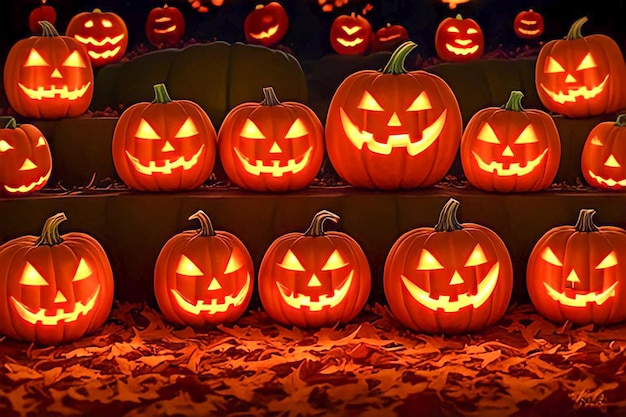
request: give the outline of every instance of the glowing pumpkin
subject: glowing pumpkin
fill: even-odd
[[[347,234],[340,232],[325,232],[323,228],[324,222],[328,220],[335,222],[339,221],[339,216],[323,209],[315,215],[309,228],[305,233],[290,233],[277,238],[267,250],[262,260],[258,276],[259,292],[263,307],[269,316],[280,323],[305,327],[314,327],[329,326],[350,321],[359,313],[365,304],[369,295],[371,284],[371,275],[368,261],[358,243]]]
[[[581,164],[583,175],[588,184],[596,188],[608,190],[626,191],[626,128],[626,114],[620,114],[615,122],[602,122],[595,126],[588,135],[582,151]]]
[[[41,21],[49,21],[53,26],[56,22],[56,13],[55,9],[51,6],[46,4],[46,0],[41,0],[41,5],[32,10],[29,15],[29,29],[32,34],[37,35],[41,35],[42,31],[42,26],[38,23]]]
[[[112,143],[113,162],[120,178],[131,188],[144,191],[175,191],[190,190],[199,186],[209,178],[215,162],[217,134],[206,112],[196,103],[186,100],[171,100],[164,84],[158,84],[154,86],[155,100],[150,103],[146,102],[134,104],[123,112],[115,127]]]
[[[247,16],[244,22],[244,34],[247,42],[253,44],[257,44],[269,47],[277,45],[286,35],[289,24],[288,14],[280,3],[274,1],[266,5],[258,4]]]
[[[18,41],[9,51],[4,68],[4,88],[11,107],[20,115],[35,118],[54,119],[80,116],[87,110],[93,96],[93,71],[86,52],[80,43],[70,37],[60,36],[52,24],[44,21],[40,23],[43,29],[42,36],[34,36]]]
[[[450,87],[438,76],[421,70],[408,72],[404,68],[404,61],[409,52],[417,45],[409,40],[399,47],[392,55],[388,63],[382,71],[365,70],[356,72],[345,79],[336,91],[330,104],[326,124],[326,146],[330,160],[339,175],[353,186],[383,189],[407,189],[430,186],[441,180],[450,168],[456,155],[461,138],[462,126],[461,114],[458,103]]]
[[[330,42],[331,46],[336,53],[343,55],[362,55],[369,49],[372,36],[372,28],[369,22],[362,16],[353,13],[350,15],[340,15],[333,21],[330,31]]]
[[[163,7],[156,7],[151,10],[148,15],[145,29],[146,37],[151,44],[157,47],[168,46],[174,45],[181,41],[184,35],[186,26],[185,19],[183,15],[177,7],[169,7],[166,3]]]
[[[389,22],[385,27],[379,28],[373,36],[372,45],[372,51],[381,51],[385,50],[389,51],[393,51],[403,43],[409,40],[409,36],[407,30],[401,25],[392,25]]]
[[[436,227],[422,227],[406,232],[393,245],[386,259],[384,270],[384,291],[393,316],[404,325],[419,332],[438,333],[458,333],[479,330],[496,323],[506,312],[511,297],[513,282],[512,263],[506,246],[496,233],[481,225],[470,223],[459,224],[456,215],[460,202],[450,198],[443,208]]]
[[[513,26],[515,34],[519,37],[525,39],[529,39],[538,38],[544,32],[544,21],[542,15],[530,9],[528,10],[519,12],[515,17]]]
[[[588,19],[584,16],[572,25],[565,39],[550,41],[542,47],[537,58],[535,70],[535,81],[538,95],[543,105],[549,110],[569,117],[580,118],[610,113],[626,108],[626,67],[620,48],[612,39],[604,35],[598,34],[582,37],[581,28]]]
[[[105,251],[94,238],[84,233],[72,232],[63,235],[59,234],[58,225],[66,219],[65,213],[57,213],[45,222],[41,236],[24,236],[11,240],[0,247],[0,333],[15,339],[44,344],[57,344],[73,341],[99,328],[107,319],[113,302],[114,284],[112,271]]]
[[[556,322],[570,321],[577,324],[613,324],[626,319],[626,305],[623,301],[626,293],[626,230],[612,226],[598,227],[593,223],[594,209],[582,209],[579,214],[578,220],[575,226],[558,226],[545,233],[533,248],[528,261],[526,277],[527,288],[533,305],[545,317]]]
[[[439,25],[435,34],[435,48],[439,58],[445,61],[460,62],[468,61],[480,58],[483,54],[484,50],[484,36],[481,28],[475,20],[468,18],[464,19],[460,14],[456,14],[456,18],[449,17],[444,19]]]
[[[470,120],[465,128],[461,142],[461,160],[465,176],[472,185],[486,191],[511,192],[536,191],[549,187],[554,179],[558,169],[561,155],[560,136],[552,117],[541,110],[526,110],[521,106],[522,92],[513,91],[507,103],[502,107],[492,107],[480,110]]]
[[[241,241],[231,233],[223,231],[215,231],[209,217],[200,209],[189,220],[197,219],[202,227],[196,231],[185,231],[170,238],[160,251],[155,267],[154,276],[154,290],[159,307],[166,318],[171,322],[196,326],[213,325],[235,321],[245,312],[251,298],[254,284],[254,267],[249,252]]]

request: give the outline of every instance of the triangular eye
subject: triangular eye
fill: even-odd
[[[155,131],[149,123],[143,118],[140,123],[135,136],[140,139],[160,140],[161,138]]]
[[[204,276],[203,272],[199,269],[197,265],[186,256],[183,254],[180,258],[176,271],[176,273],[181,275],[188,276]]]
[[[372,96],[369,92],[365,91],[357,107],[359,109],[373,111],[383,111],[383,109],[379,104]]]
[[[75,274],[72,281],[74,282],[86,279],[87,278],[92,275],[92,271],[91,269],[84,259],[85,258],[81,258]]]
[[[500,144],[500,142],[498,138],[489,123],[485,123],[480,131],[477,136],[477,139],[486,142],[494,144]]]
[[[428,96],[426,92],[422,91],[419,95],[408,108],[407,111],[416,111],[432,109],[432,106]]]
[[[616,167],[621,167],[621,165],[616,159],[612,153],[607,159],[604,164],[604,166],[618,168]]]
[[[603,146],[603,144],[601,140],[596,136],[594,136],[591,140],[591,144],[594,145],[599,146]]]
[[[444,268],[436,258],[427,250],[423,249],[418,263],[417,270],[435,270]]]
[[[586,55],[581,62],[577,68],[577,70],[582,70],[594,68],[598,67],[591,53],[590,52],[586,54]]]
[[[240,269],[243,265],[242,261],[242,257],[238,250],[234,249],[229,259],[228,263],[224,272],[224,274],[228,274],[236,271]]]
[[[282,261],[279,265],[280,266],[288,270],[297,271],[305,271],[304,267],[301,264],[295,255],[291,250],[288,250],[285,256]]]
[[[329,257],[327,261],[323,267],[322,266],[322,271],[326,271],[339,269],[347,264],[340,254],[336,248]]]
[[[596,269],[604,269],[617,265],[618,262],[615,251],[613,251],[603,259],[595,268]]]
[[[38,139],[36,146],[36,147],[45,146],[46,144],[46,140],[42,137],[44,136],[40,136]]]
[[[527,126],[518,137],[514,143],[517,144],[527,144],[539,142],[532,124],[528,124]]]
[[[247,119],[241,132],[240,136],[244,138],[251,139],[266,139],[265,135],[259,129],[256,124],[249,119]]]
[[[199,133],[197,128],[195,124],[192,119],[188,117],[175,136],[175,138],[187,138],[198,134]]]
[[[46,286],[50,285],[47,282],[35,268],[27,261],[21,276],[19,283],[23,285],[32,286]]]
[[[63,63],[62,65],[66,67],[81,68],[85,68],[86,66],[85,62],[82,57],[80,53],[76,50],[75,51],[71,53],[68,57]]]
[[[478,30],[474,28],[468,28],[466,32],[468,34],[477,34],[478,32]]]
[[[451,26],[447,28],[447,32],[454,33],[460,33],[459,29],[458,28],[454,26]]]
[[[0,152],[5,152],[11,149],[14,149],[14,147],[4,140],[0,140]]]
[[[342,29],[346,34],[351,35],[361,30],[361,27],[359,26],[341,26]]]
[[[541,254],[541,258],[545,261],[553,265],[558,266],[563,266],[562,262],[558,259],[551,249],[548,246]]]
[[[549,56],[545,69],[545,73],[556,73],[565,72],[565,70],[554,58],[550,57]]]
[[[297,118],[293,123],[290,128],[285,137],[285,139],[289,139],[301,137],[306,135],[309,133],[306,127],[303,123],[300,118]]]
[[[26,64],[24,65],[25,67],[38,66],[49,66],[49,65],[43,58],[35,49],[31,49]]]
[[[487,259],[481,246],[477,244],[468,258],[464,266],[469,267],[477,266],[483,264],[487,262]]]

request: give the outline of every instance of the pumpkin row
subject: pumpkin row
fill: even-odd
[[[450,198],[444,206],[434,227],[422,227],[407,231],[391,247],[384,265],[384,292],[393,317],[412,330],[429,333],[462,333],[480,330],[499,321],[508,308],[513,286],[512,262],[506,245],[495,232],[485,226],[457,221],[458,201]],[[41,235],[19,237],[0,246],[0,333],[16,339],[40,343],[53,344],[77,339],[101,326],[109,316],[114,294],[113,273],[105,251],[93,237],[81,232],[59,233],[58,226],[67,218],[62,212],[46,220]],[[368,261],[359,244],[345,232],[323,230],[326,222],[338,222],[339,216],[326,210],[316,213],[307,231],[285,234],[274,241],[265,252],[257,276],[258,290],[263,308],[272,319],[283,324],[311,328],[347,323],[357,316],[367,302],[371,286],[371,273]],[[597,227],[593,221],[594,209],[582,209],[575,226],[559,226],[547,231],[535,245],[528,260],[526,282],[530,297],[539,313],[556,322],[611,324],[626,319],[626,311],[623,268],[626,263],[626,230],[610,226]],[[252,296],[255,278],[253,261],[243,242],[231,233],[214,229],[209,217],[200,209],[188,219],[200,222],[200,229],[181,232],[168,240],[161,249],[154,268],[154,290],[159,308],[167,320],[178,325],[203,326],[234,322],[245,312]]]

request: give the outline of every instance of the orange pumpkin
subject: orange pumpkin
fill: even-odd
[[[151,10],[148,15],[145,29],[146,37],[151,44],[157,47],[169,46],[174,45],[181,41],[184,35],[186,26],[185,19],[183,15],[177,7],[169,7],[166,3],[163,7],[156,7]]]
[[[515,34],[519,37],[525,39],[532,39],[541,36],[544,30],[544,21],[542,15],[530,9],[525,11],[520,11],[515,17],[513,26]]]
[[[161,250],[156,262],[154,274],[154,289],[158,305],[165,317],[173,323],[196,326],[213,325],[236,321],[246,310],[251,298],[254,284],[254,266],[249,253],[244,244],[233,234],[223,231],[215,231],[209,217],[200,209],[189,220],[197,219],[202,227],[196,231],[185,231],[174,236],[168,240]]]
[[[626,108],[626,67],[620,48],[612,39],[605,35],[597,34],[583,37],[581,33],[582,26],[588,19],[584,16],[572,25],[565,39],[550,41],[542,47],[537,58],[535,70],[535,80],[537,92],[543,105],[550,111],[574,118],[582,118],[615,112]]]
[[[404,68],[404,60],[416,45],[410,40],[399,47],[392,55],[388,63],[382,71],[365,70],[356,72],[345,79],[336,91],[330,104],[326,124],[326,146],[330,160],[339,175],[353,186],[389,190],[431,186],[441,180],[450,168],[456,155],[461,138],[462,126],[461,114],[456,97],[445,81],[433,74],[421,70],[408,72]]]
[[[53,26],[56,22],[56,13],[55,9],[51,6],[46,4],[46,0],[41,0],[41,5],[32,10],[29,15],[29,28],[30,32],[34,35],[41,35],[42,31],[42,28],[39,24],[40,21],[49,21]]]
[[[251,44],[255,44],[272,47],[280,43],[286,34],[289,24],[288,14],[280,3],[273,1],[266,5],[260,4],[255,7],[247,16],[244,22],[244,34],[247,42]]]
[[[392,25],[388,22],[387,25],[378,29],[374,35],[372,41],[372,51],[393,51],[403,43],[409,40],[409,36],[407,31],[403,26],[398,24]]]
[[[217,134],[206,112],[196,103],[186,100],[171,100],[164,84],[158,84],[154,86],[155,99],[152,103],[145,102],[134,104],[123,112],[115,127],[112,143],[113,162],[119,176],[130,188],[145,191],[175,191],[190,190],[199,186],[209,178],[215,162]]]
[[[369,22],[362,16],[353,13],[350,15],[340,15],[333,21],[330,31],[330,42],[331,46],[336,53],[343,55],[362,55],[369,49],[372,35],[372,28]]]
[[[460,202],[450,198],[443,208],[436,226],[416,228],[403,234],[393,245],[386,259],[384,270],[384,291],[393,316],[404,325],[419,332],[438,333],[460,333],[482,329],[497,322],[507,310],[512,291],[513,281],[512,265],[509,253],[504,243],[495,232],[481,225],[470,223],[459,224],[456,215]]]
[[[74,341],[100,327],[107,319],[113,302],[114,286],[112,270],[104,249],[93,237],[81,232],[71,232],[63,235],[59,234],[58,225],[66,219],[65,213],[57,213],[45,222],[41,236],[25,236],[14,239],[0,246],[0,333],[15,339],[44,344],[56,344]]]
[[[444,19],[439,25],[435,34],[435,48],[439,58],[445,61],[458,62],[463,62],[473,60],[482,57],[484,50],[484,36],[481,28],[475,20],[468,18],[464,18],[458,13],[455,18],[449,17]]]
[[[293,102],[280,103],[272,87],[263,88],[265,99],[260,103],[243,103],[232,109],[224,120],[219,132],[218,144],[221,162],[228,177],[238,186],[249,190],[277,192],[291,191],[304,188],[314,179],[321,166],[324,154],[324,129],[316,114],[304,104]]]
[[[323,228],[324,222],[328,220],[335,222],[339,221],[339,216],[323,209],[315,215],[309,228],[305,233],[290,233],[277,238],[267,250],[262,260],[258,276],[259,292],[262,304],[269,316],[280,323],[305,327],[331,326],[352,320],[363,308],[369,295],[371,284],[371,275],[368,261],[358,243],[347,234],[340,232],[325,232]]]
[[[626,305],[623,300],[626,295],[626,230],[612,226],[598,227],[593,223],[594,209],[584,209],[579,212],[578,220],[575,226],[558,226],[547,231],[535,245],[528,260],[526,276],[527,287],[531,300],[538,312],[550,320],[563,323],[567,320],[577,324],[613,324],[626,319]]]
[[[34,36],[18,41],[9,51],[4,68],[4,87],[10,105],[19,114],[26,117],[52,119],[75,117],[83,114],[88,108],[92,99],[94,78],[88,55],[81,44],[71,37],[60,36],[52,24],[44,21],[40,23],[43,29],[42,36]]]
[[[620,114],[615,122],[602,122],[595,126],[589,133],[583,148],[581,158],[581,166],[584,177],[588,184],[599,189],[622,191],[626,191],[626,128],[626,114]]]
[[[468,180],[472,185],[485,191],[514,192],[537,191],[549,187],[556,176],[560,161],[561,153],[560,136],[552,117],[541,110],[526,110],[521,106],[522,92],[512,91],[507,103],[502,107],[492,107],[480,110],[470,120],[465,128],[461,142],[461,160],[464,172]]]

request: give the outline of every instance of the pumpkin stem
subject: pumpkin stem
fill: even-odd
[[[67,219],[66,215],[62,212],[60,212],[52,216],[45,221],[41,235],[35,243],[35,246],[42,246],[40,245],[51,246],[60,244],[64,241],[60,236],[58,229],[58,225]]]
[[[160,83],[153,86],[155,94],[155,98],[152,103],[159,103],[164,104],[172,102],[172,99],[171,99],[164,83]]]
[[[581,209],[574,229],[578,232],[594,232],[599,231],[598,226],[594,224],[593,219],[593,215],[597,212],[593,209]]]
[[[7,121],[4,127],[6,129],[14,129],[18,127],[17,123],[14,117],[7,117]]]
[[[508,100],[506,104],[500,108],[511,111],[523,112],[524,110],[521,104],[521,100],[525,95],[520,91],[512,91]]]
[[[187,219],[192,220],[197,219],[200,223],[201,227],[199,231],[198,235],[204,237],[215,236],[216,234],[211,221],[209,217],[206,213],[201,210],[199,210]]]
[[[261,103],[262,106],[273,106],[280,105],[281,103],[277,97],[273,87],[264,87],[263,89],[264,99]]]
[[[102,13],[101,9],[99,8],[94,8],[93,11],[93,13]]]
[[[588,18],[585,16],[575,21],[570,28],[568,33],[566,37],[564,38],[567,40],[572,40],[579,39],[583,38],[581,31],[582,25],[588,21]]]
[[[393,74],[395,75],[408,73],[404,67],[405,60],[408,54],[418,45],[412,41],[406,41],[397,48],[393,53],[388,62],[382,71],[383,74]]]
[[[615,124],[616,126],[621,127],[626,127],[626,114],[619,114],[617,118]]]
[[[41,36],[44,37],[55,37],[60,36],[53,24],[47,21],[38,21],[38,23],[42,28],[42,32]]]
[[[436,232],[447,231],[445,232],[460,230],[463,228],[457,219],[457,213],[460,202],[454,198],[450,198],[446,203],[442,209],[439,216],[438,222],[434,228]]]
[[[322,210],[317,213],[312,220],[311,224],[307,230],[304,234],[306,236],[323,236],[326,234],[323,228],[325,220],[330,220],[337,223],[340,218],[339,216],[327,210]]]
[[[462,15],[459,13],[458,13],[455,18],[457,19],[455,20],[463,20]]]

